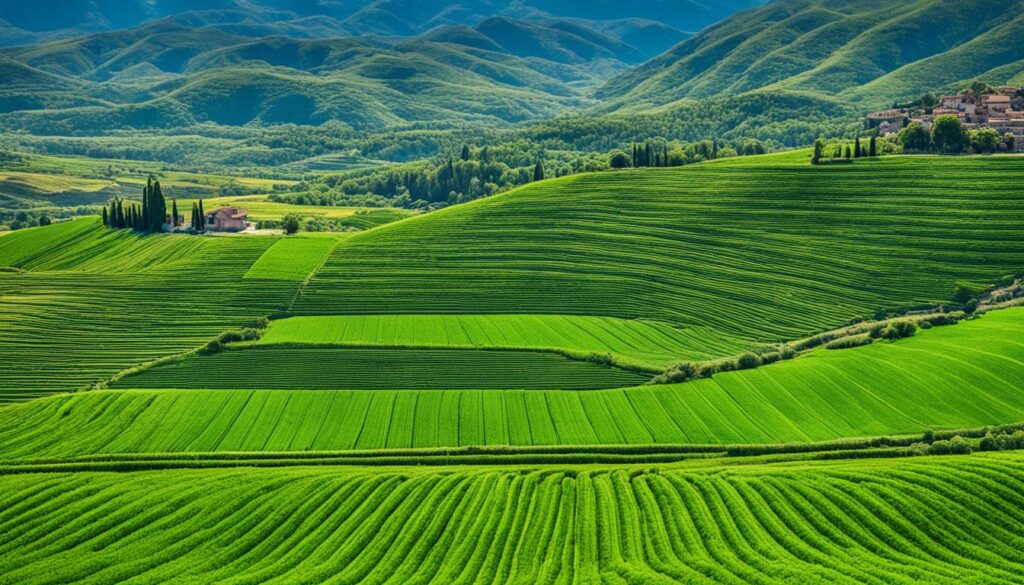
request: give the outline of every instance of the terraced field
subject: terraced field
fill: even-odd
[[[155,367],[127,377],[114,384],[115,388],[269,389],[538,389],[585,390],[629,386],[645,383],[649,376],[617,368],[542,352],[469,350],[459,349],[426,350],[340,349],[308,348],[295,349],[258,348],[227,351],[210,356],[195,357],[179,363]]]
[[[297,283],[265,280],[242,280],[246,271],[276,240],[272,238],[198,238],[183,236],[143,236],[103,229],[96,220],[86,219],[4,236],[0,262],[26,270],[18,273],[0,272],[0,401],[25,399],[93,384],[133,365],[198,347],[227,329],[239,327],[267,314],[283,310],[294,296]]]
[[[930,429],[955,429],[1024,421],[1024,342],[1024,307],[990,313],[980,319],[922,332],[910,339],[839,351],[821,350],[798,359],[682,384],[587,392],[551,391],[389,391],[222,391],[168,390],[101,392],[57,397],[0,410],[0,452],[10,457],[62,457],[101,453],[129,453],[237,451],[329,451],[496,445],[610,445],[788,443],[921,432]],[[159,374],[136,380],[159,383]],[[301,385],[301,376],[288,382]]]
[[[580,354],[609,353],[620,359],[660,367],[666,367],[681,360],[700,360],[740,353],[749,347],[748,343],[699,328],[678,329],[661,323],[600,317],[545,315],[353,315],[343,316],[296,317],[274,321],[256,345],[306,344],[364,346],[551,348]]]
[[[1020,186],[1024,178],[1024,159],[896,157],[839,166],[773,164],[773,157],[754,157],[739,163],[576,176],[543,183],[357,235],[338,247],[293,308],[297,314],[560,314],[653,319],[679,326],[699,326],[758,341],[790,339],[844,324],[852,318],[869,316],[879,309],[948,302],[958,281],[987,284],[1024,267],[1024,241],[1018,236],[1024,217]]]
[[[806,583],[939,584],[1024,582],[1024,558],[1019,529],[1024,519],[1024,456],[1014,455],[763,465],[646,468],[618,467],[404,469],[398,470],[291,468],[279,470],[226,469],[107,473],[50,473],[0,476],[0,579],[20,583],[201,582],[364,583]]]

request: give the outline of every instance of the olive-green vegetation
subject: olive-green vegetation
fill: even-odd
[[[134,387],[146,382],[163,388],[178,381],[183,388],[295,387],[294,391],[148,391],[96,392],[65,396],[9,407],[0,413],[7,455],[25,457],[57,457],[106,452],[239,451],[325,451],[485,445],[611,445],[789,443],[919,432],[933,428],[960,429],[1024,420],[1020,389],[1024,384],[1024,308],[999,311],[953,326],[931,328],[906,339],[841,350],[822,349],[798,359],[681,384],[586,392],[554,391],[437,391],[318,391],[303,389],[322,387],[324,375],[341,368],[313,350],[235,350],[186,362],[182,371],[162,365],[121,381]],[[441,353],[433,361],[454,385],[482,373]],[[404,350],[379,354],[397,371],[392,388],[410,381],[400,375],[409,371]],[[353,378],[350,383],[385,388],[392,378],[379,376],[380,366],[369,379]],[[496,370],[491,380],[525,381],[531,372]],[[613,373],[591,369],[598,381]],[[440,374],[425,372],[422,379],[435,381]],[[511,354],[499,359],[522,366]],[[259,354],[240,363],[235,356]],[[343,387],[348,379],[337,379],[334,388]]]
[[[272,322],[258,344],[302,344],[372,346],[551,348],[582,354],[610,354],[620,359],[664,367],[680,360],[701,360],[741,353],[748,346],[740,340],[717,335],[699,328],[677,329],[661,323],[600,317],[547,315],[357,315],[347,316],[295,317]]]
[[[650,169],[581,175],[553,180],[358,234],[339,245],[292,306],[295,314],[453,314],[536,313],[656,319],[679,327],[701,327],[756,341],[780,341],[812,334],[885,309],[950,302],[958,282],[987,286],[1024,266],[1024,243],[1018,235],[1024,212],[1019,186],[1024,177],[1024,159],[1013,157],[980,158],[904,157],[863,158],[850,165],[810,166],[805,152],[773,157],[741,157],[675,169]]]
[[[325,468],[170,470],[127,473],[45,473],[0,476],[0,577],[17,583],[219,581],[245,582],[618,583],[848,583],[897,584],[1020,583],[1024,556],[1018,543],[1024,503],[1023,460],[1018,453],[888,460],[739,465],[719,464],[655,467],[563,466],[559,467],[399,469]]]
[[[220,352],[213,355],[194,357],[178,363],[158,366],[124,378],[112,386],[117,388],[274,389],[513,389],[551,389],[582,390],[630,386],[645,383],[647,376],[613,366],[572,359],[548,352],[450,349],[437,350],[411,349],[396,350],[313,348],[254,348]]]

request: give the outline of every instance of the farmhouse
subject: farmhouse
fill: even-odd
[[[234,207],[223,207],[207,214],[205,225],[208,231],[224,231],[229,232],[246,230],[252,225],[248,220],[248,212]]]

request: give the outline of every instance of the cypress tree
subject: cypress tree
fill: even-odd
[[[851,149],[849,145],[847,145],[845,151],[845,157],[847,160],[851,159]]]
[[[534,181],[540,181],[545,179],[544,169],[542,163],[538,160],[535,165],[534,172]]]
[[[193,202],[191,213],[190,227],[194,230],[197,229],[198,221],[197,217],[198,215],[198,208],[196,202]]]
[[[863,154],[859,137],[856,137],[855,140],[854,154],[854,158],[862,158]]]
[[[150,190],[149,215],[149,221],[147,226],[147,230],[153,232],[160,232],[167,219],[167,210],[166,201],[163,195],[159,180],[155,180]]]
[[[149,201],[151,197],[152,187],[152,177],[148,181],[147,185],[144,189],[141,206],[141,223],[144,230],[149,231],[150,217],[150,210]]]
[[[199,199],[198,206],[198,219],[199,231],[205,231],[205,223],[206,219],[204,210],[203,201],[202,199]],[[449,160],[449,165],[451,162]]]
[[[178,217],[179,219],[178,213],[178,209],[176,203],[176,199],[172,199],[172,213],[171,224],[172,228],[177,228],[179,224]]]
[[[116,228],[122,229],[126,227],[125,216],[124,214],[123,203],[119,198],[116,202]]]
[[[108,217],[108,212],[106,207],[105,205],[102,209],[102,222],[104,226],[109,226]]]
[[[870,138],[869,151],[870,149],[869,156],[872,157],[877,157],[877,137],[873,136]]]
[[[461,161],[469,161],[471,156],[470,149],[468,145],[463,145],[461,153]]]

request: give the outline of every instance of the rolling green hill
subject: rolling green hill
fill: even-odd
[[[857,108],[861,113],[966,80],[979,79],[1002,84],[1024,69],[1019,40],[1024,32],[1024,5],[1018,0],[981,1],[925,0],[898,3],[867,0],[852,2],[836,0],[781,0],[734,16],[686,40],[664,54],[612,80],[600,92],[602,111],[640,111],[702,99],[731,97],[747,92],[808,93],[826,98],[834,97]]]
[[[820,348],[792,359],[672,385],[642,385],[650,376],[620,362],[656,369],[683,358],[731,356],[760,342],[788,340],[888,309],[947,302],[958,283],[980,290],[1022,269],[1023,161],[1018,157],[892,157],[815,167],[801,151],[671,169],[600,173],[558,179],[344,237],[296,237],[148,235],[106,230],[93,217],[0,236],[0,404],[0,448],[0,582],[232,582],[825,583],[1020,583],[1023,457],[1019,452],[934,455],[1024,445],[1024,402],[1024,307],[1004,308],[902,339],[841,350]]]
[[[958,281],[989,284],[1022,268],[1024,245],[1016,235],[1024,213],[1018,186],[1024,175],[1024,161],[1018,158],[962,158],[894,157],[840,166],[812,167],[799,155],[752,157],[683,168],[580,175],[546,182],[360,234],[338,247],[291,307],[297,315],[354,314],[533,313],[655,319],[677,326],[706,328],[753,341],[772,342],[801,337],[891,308],[948,302]]]

